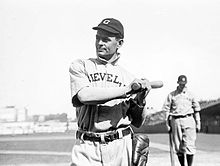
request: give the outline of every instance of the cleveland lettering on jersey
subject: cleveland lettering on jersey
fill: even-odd
[[[119,85],[119,87],[123,85],[122,84],[118,79],[118,76],[113,74],[107,73],[92,73],[94,74],[89,74],[89,78],[88,76],[90,82],[94,82],[103,81],[112,82]]]

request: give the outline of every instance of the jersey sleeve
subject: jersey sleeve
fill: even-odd
[[[168,94],[166,98],[162,107],[162,112],[166,112],[165,113],[166,120],[168,118],[172,105],[172,93],[171,93],[169,94]]]
[[[168,112],[168,114],[171,108],[172,99],[172,95],[170,94],[168,94],[165,100],[163,105],[162,110]]]
[[[73,100],[77,100],[76,94],[84,87],[86,87],[90,85],[89,79],[88,78],[87,73],[85,69],[85,64],[83,60],[74,60],[76,61],[72,62],[69,68],[70,80],[71,96],[73,104],[75,102],[77,102]]]
[[[200,105],[197,99],[195,99],[197,98],[193,96],[192,101],[192,107],[194,111],[195,112],[199,112],[201,109]]]

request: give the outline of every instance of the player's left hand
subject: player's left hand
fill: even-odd
[[[148,94],[152,88],[151,87],[149,80],[145,79],[141,79],[140,78],[139,83],[141,86],[141,91],[137,93],[137,96],[136,96],[138,104],[141,105],[145,105],[145,98]]]
[[[144,78],[140,79],[140,82],[139,83],[141,86],[142,91],[150,91],[152,88],[150,83],[148,79]],[[146,97],[146,96],[145,95],[145,97]]]

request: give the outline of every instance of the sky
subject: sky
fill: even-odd
[[[13,105],[20,107],[26,107],[31,115],[36,114],[48,114],[67,113],[71,116],[75,116],[74,109],[71,104],[69,68],[72,61],[79,58],[85,58],[96,57],[95,50],[95,39],[96,31],[92,30],[92,27],[96,26],[105,18],[115,18],[121,21],[124,26],[125,32],[124,44],[120,49],[121,57],[119,63],[138,78],[146,78],[151,81],[161,80],[164,84],[163,88],[156,89],[152,89],[147,98],[147,106],[160,110],[168,93],[176,89],[178,76],[182,74],[186,75],[188,79],[188,87],[199,100],[208,100],[220,98],[220,67],[219,63],[220,59],[220,0],[214,0],[110,0],[18,0],[0,0],[0,108],[3,107]]]

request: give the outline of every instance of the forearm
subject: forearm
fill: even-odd
[[[167,105],[164,104],[162,108],[163,113],[164,112],[166,120],[168,120],[168,118],[170,114],[170,108],[171,110],[170,105],[171,104],[165,104]]]
[[[121,87],[109,88],[91,87],[85,87],[78,92],[77,96],[80,102],[84,104],[102,104],[108,101],[119,98],[125,98],[127,93],[131,90],[130,89],[129,87]]]
[[[199,132],[201,130],[201,126],[200,113],[199,111],[195,111],[194,114],[194,116],[196,124],[196,132]]]
[[[164,117],[166,122],[166,125],[168,132],[171,132],[171,119],[172,117],[170,115],[171,103],[169,97],[168,97],[164,104],[162,108],[162,112],[164,113]]]
[[[166,116],[167,121],[170,114],[170,110],[172,109],[172,98],[171,94],[168,94],[168,95],[165,101],[164,102],[164,103],[162,107],[162,111],[164,111]]]
[[[200,112],[194,112],[194,117],[196,122],[199,123],[200,123]]]

